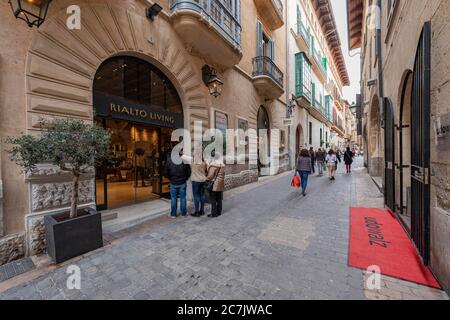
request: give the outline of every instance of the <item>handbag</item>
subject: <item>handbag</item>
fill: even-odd
[[[295,188],[296,189],[300,188],[301,184],[301,181],[300,176],[296,175],[292,178],[291,186]]]
[[[204,184],[204,189],[209,192],[212,192],[213,190],[214,184],[217,178],[221,168],[218,168],[218,169],[215,175],[214,180],[207,180]]]

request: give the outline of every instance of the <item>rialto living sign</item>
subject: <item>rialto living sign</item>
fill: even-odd
[[[114,97],[97,94],[94,97],[94,105],[97,116],[110,117],[114,119],[117,119],[143,123],[153,125],[172,128],[183,128],[183,115],[179,113],[175,113],[163,110],[159,108],[150,106],[131,103],[128,101],[119,97]]]

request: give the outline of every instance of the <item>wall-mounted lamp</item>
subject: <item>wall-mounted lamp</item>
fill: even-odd
[[[154,19],[163,9],[158,3],[154,3],[151,7],[147,8],[146,9],[146,17],[153,21],[154,21]]]
[[[20,19],[26,22],[29,27],[31,28],[35,26],[38,28],[44,23],[48,10],[50,4],[52,0],[9,0],[9,3],[16,19]]]
[[[204,65],[202,69],[202,75],[203,81],[208,88],[209,89],[209,93],[216,98],[221,95],[224,82],[220,79],[218,77],[215,69],[207,65]]]
[[[287,106],[286,104],[287,110],[287,114],[288,118],[291,118],[294,110],[297,105],[297,104],[294,97],[291,99],[289,99]]]

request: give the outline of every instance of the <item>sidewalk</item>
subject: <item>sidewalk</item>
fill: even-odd
[[[325,177],[312,176],[306,198],[290,187],[291,173],[263,179],[260,183],[230,191],[225,196],[224,215],[217,219],[201,218],[180,218],[172,221],[165,217],[151,223],[143,225],[112,241],[108,246],[64,265],[46,270],[32,278],[18,280],[5,291],[5,286],[0,286],[0,299],[276,299],[443,299],[447,296],[441,291],[427,288],[383,276],[383,288],[377,291],[365,290],[364,271],[348,267],[349,211],[350,206],[383,207],[383,197],[360,164],[356,163],[356,168],[352,175],[339,174],[336,182],[332,183]],[[68,264],[74,264],[81,268],[81,290],[69,290],[66,286]]]

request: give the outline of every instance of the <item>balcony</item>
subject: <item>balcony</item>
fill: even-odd
[[[240,11],[239,0],[236,8],[226,6],[219,0],[170,0],[171,19],[175,30],[180,36],[188,47],[192,49],[192,54],[203,58],[207,63],[223,69],[228,69],[238,64],[242,58],[241,43]]]
[[[302,22],[299,22],[299,23],[295,25],[295,30],[290,30],[293,34],[297,44],[299,50],[308,54],[311,41],[311,37],[310,33]]]
[[[253,83],[258,93],[266,99],[271,100],[278,99],[284,92],[283,85],[284,87],[284,76],[281,71],[269,57],[264,56],[260,56],[253,59]]]
[[[315,118],[319,121],[326,123],[328,122],[328,118],[327,117],[325,108],[321,102],[314,98],[313,99],[312,97],[313,101],[308,109],[309,113]]]
[[[307,86],[303,81],[297,84],[296,83],[295,92],[296,100],[299,106],[305,108],[309,108],[311,105],[312,96],[311,87]]]
[[[323,57],[319,51],[318,51],[314,48],[311,49],[312,53],[312,67],[316,75],[321,83],[325,84],[327,81],[327,72],[323,64]]]
[[[254,2],[260,17],[263,21],[270,29],[275,30],[280,28],[284,25],[283,8],[283,2],[280,0],[254,0]]]
[[[344,137],[345,137],[345,131],[342,124],[342,120],[340,118],[336,117],[335,117],[333,121],[333,123],[332,130],[336,132],[339,136]]]

